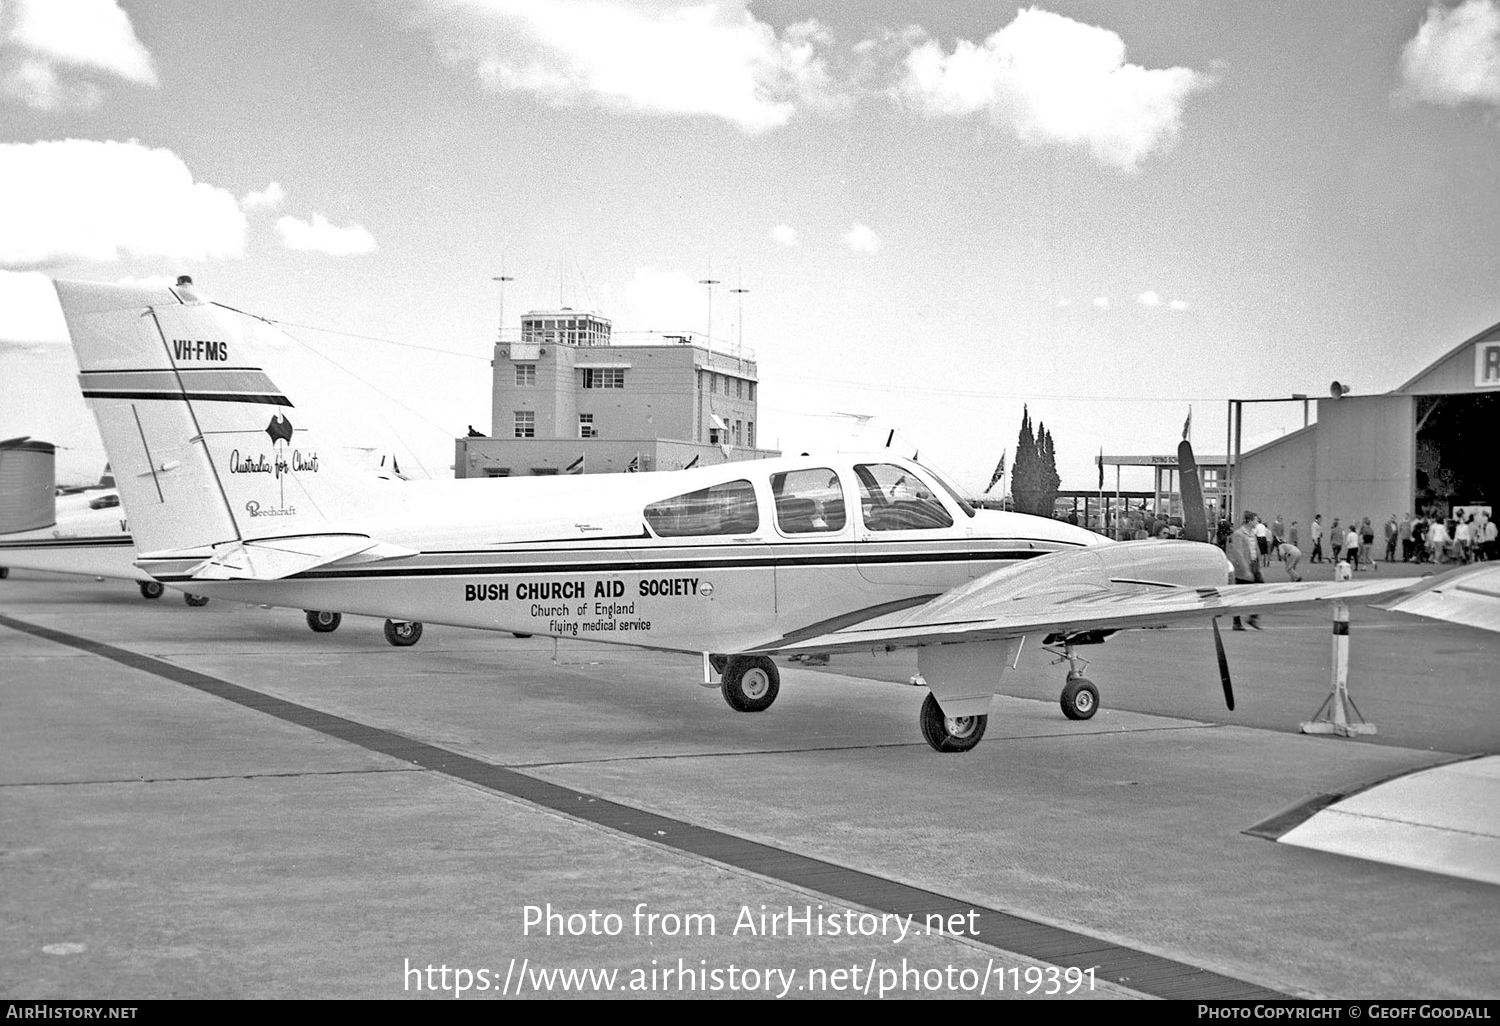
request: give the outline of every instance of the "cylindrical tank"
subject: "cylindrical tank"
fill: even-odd
[[[0,535],[48,527],[55,523],[55,448],[53,444],[23,437],[0,441]]]

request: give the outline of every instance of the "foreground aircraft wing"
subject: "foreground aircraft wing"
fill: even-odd
[[[829,652],[997,641],[1030,634],[1068,634],[1164,626],[1181,621],[1291,609],[1317,602],[1351,602],[1382,596],[1392,596],[1382,607],[1500,631],[1500,565],[1457,572],[1437,579],[1400,579],[1195,587],[1122,580],[1101,580],[1091,583],[1063,579],[1055,588],[1030,587],[1018,595],[997,572],[995,581],[982,578],[912,609],[882,616],[782,646],[778,650]]]
[[[1428,586],[1406,594],[1396,595],[1375,605],[1379,608],[1434,618],[1500,633],[1500,563],[1487,563],[1452,572],[1430,582]]]

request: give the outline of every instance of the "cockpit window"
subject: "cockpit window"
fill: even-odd
[[[846,518],[843,492],[836,473],[830,468],[816,468],[776,474],[770,479],[775,500],[777,527],[784,535],[835,532],[844,529]]]
[[[739,480],[713,486],[656,502],[646,507],[644,517],[652,530],[660,537],[736,535],[755,534],[759,528],[760,518],[753,486],[748,480]]]
[[[962,497],[946,477],[929,466],[924,466],[924,468],[950,496],[968,518],[972,518],[976,515],[974,507],[968,501]]]
[[[855,467],[861,490],[861,511],[866,528],[872,531],[891,531],[948,528],[954,524],[951,515],[925,483],[900,466],[888,464],[860,464]]]

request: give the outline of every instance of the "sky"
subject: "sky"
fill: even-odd
[[[565,305],[610,316],[617,331],[698,331],[754,352],[760,366],[760,442],[792,452],[899,441],[974,492],[983,489],[1002,451],[1013,457],[1023,406],[1052,433],[1064,488],[1094,488],[1096,455],[1172,452],[1190,408],[1199,455],[1224,452],[1227,399],[1326,394],[1333,379],[1364,395],[1391,390],[1500,316],[1500,2],[1054,0],[1037,7],[976,3],[612,0],[325,0],[296,8],[260,0],[0,0],[0,437],[26,434],[60,443],[59,478],[95,477],[104,455],[80,397],[48,277],[165,283],[187,273],[215,300],[280,321],[317,382],[338,377],[373,445],[409,452],[404,468],[449,477],[455,436],[489,428],[490,362],[503,293],[505,327],[516,333],[521,312]],[[1247,444],[1302,426],[1301,404],[1247,407]],[[1140,470],[1123,487],[1150,487]]]

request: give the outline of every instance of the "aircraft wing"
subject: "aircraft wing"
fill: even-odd
[[[980,580],[911,609],[874,618],[775,648],[779,651],[831,652],[996,641],[1032,634],[1073,633],[1163,626],[1189,620],[1292,609],[1316,602],[1351,602],[1392,594],[1392,600],[1383,607],[1500,631],[1500,568],[1499,564],[1432,578],[1189,587],[1114,580],[1085,583],[1062,581],[1054,588],[1028,586],[1024,594],[1008,595],[1001,579],[986,588]]]
[[[1500,632],[1500,563],[1486,563],[1455,571],[1433,581],[1426,587],[1408,594],[1397,595],[1376,604],[1379,608],[1435,618],[1488,630]]]
[[[189,571],[192,578],[198,580],[277,580],[321,566],[337,562],[367,562],[415,555],[415,550],[376,541],[366,536],[347,534],[318,534],[242,541],[217,548],[213,556],[200,562]],[[157,554],[150,557],[141,557],[140,566],[173,557],[169,554]]]

